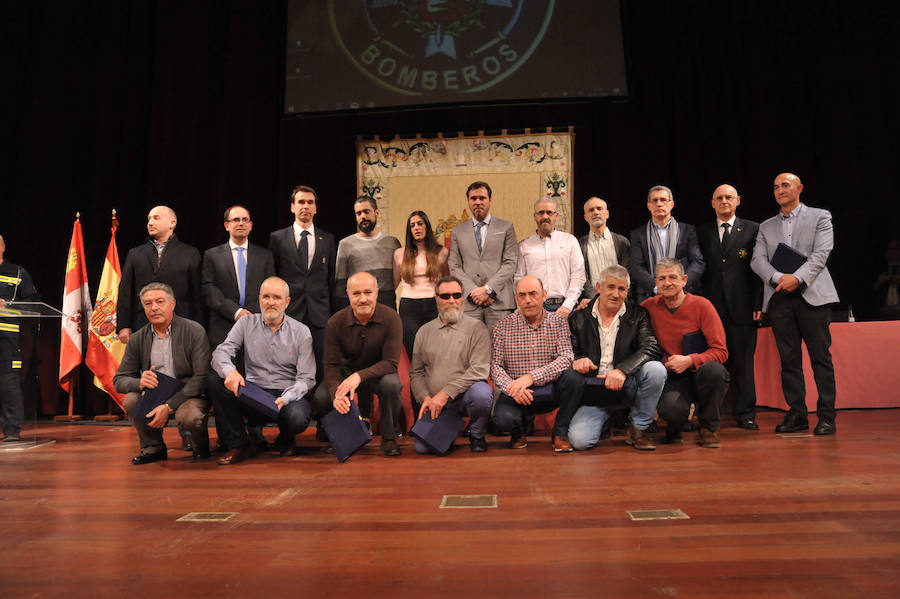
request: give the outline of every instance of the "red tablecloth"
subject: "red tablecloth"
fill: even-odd
[[[900,407],[900,321],[832,323],[830,327],[832,338],[831,351],[835,368],[836,384],[836,405],[837,409]],[[788,409],[781,388],[780,361],[771,328],[760,328],[755,357],[755,374],[758,405],[784,409]],[[809,358],[804,344],[803,355],[803,366],[806,385],[806,401],[808,409],[814,412],[816,408],[817,393]]]

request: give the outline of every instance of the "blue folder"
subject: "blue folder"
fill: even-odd
[[[329,411],[320,421],[330,442],[335,450],[335,454],[339,462],[344,462],[367,443],[372,440],[372,436],[362,418],[356,403],[350,400],[350,411],[346,414],[341,414],[336,410]]]
[[[595,375],[588,374],[584,376],[586,385],[590,387],[596,387],[605,388],[605,378],[599,378]]]
[[[431,450],[439,455],[445,455],[449,450],[458,436],[464,425],[463,418],[459,415],[455,405],[442,410],[436,420],[432,418],[430,412],[426,411],[411,429],[410,434],[417,438]]]
[[[157,387],[144,390],[134,410],[133,414],[135,419],[139,417],[149,421],[147,417],[147,413],[163,404],[185,385],[182,381],[159,372],[154,371],[156,375],[158,383]]]
[[[682,355],[699,354],[704,352],[708,349],[708,345],[705,336],[702,331],[698,330],[684,334],[682,344]]]
[[[240,388],[238,399],[241,403],[262,414],[274,421],[278,421],[279,409],[275,401],[276,397],[251,382],[247,381],[244,386]]]
[[[786,244],[780,242],[773,254],[770,264],[779,272],[786,274],[792,274],[809,259],[803,254]]]
[[[553,397],[553,387],[552,383],[542,385],[531,388],[533,403],[543,403],[552,401]]]

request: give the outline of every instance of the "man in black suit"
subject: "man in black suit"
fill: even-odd
[[[584,218],[590,227],[590,232],[578,239],[584,259],[586,279],[581,301],[576,309],[584,309],[597,294],[596,284],[602,282],[601,273],[608,267],[618,264],[628,269],[630,262],[630,241],[622,235],[613,232],[608,228],[609,212],[607,201],[595,196],[588,199],[584,205]]]
[[[276,274],[288,283],[291,301],[286,314],[306,325],[312,334],[318,381],[322,378],[322,360],[324,345],[324,329],[331,315],[331,300],[334,288],[336,247],[334,235],[314,226],[313,220],[317,210],[317,193],[311,186],[299,185],[292,190],[290,208],[296,220],[291,226],[272,232],[268,246],[273,256]]]
[[[259,289],[265,279],[275,274],[273,256],[268,249],[249,243],[248,239],[253,224],[247,209],[242,206],[232,206],[225,211],[224,226],[229,235],[228,242],[209,249],[204,253],[202,267],[202,288],[205,304],[209,311],[208,332],[211,346],[215,347],[224,341],[233,324],[242,317],[259,311]]]
[[[172,288],[176,302],[175,313],[179,316],[203,323],[203,307],[201,291],[201,256],[197,249],[178,240],[174,233],[177,222],[176,214],[170,207],[159,205],[149,211],[147,226],[149,237],[147,242],[130,250],[127,254],[119,287],[117,320],[119,341],[127,344],[132,332],[148,322],[138,298],[138,291],[151,282],[165,283]]]
[[[759,224],[736,217],[736,209],[741,200],[735,188],[724,183],[715,189],[711,202],[717,221],[704,224],[697,228],[698,239],[706,264],[703,281],[705,293],[716,309],[724,326],[729,357],[726,365],[733,375],[732,413],[739,427],[750,430],[758,430],[755,413],[756,399],[754,375],[754,357],[757,335],[757,322],[762,318],[762,284],[750,266]]]
[[[652,219],[645,225],[633,230],[630,235],[631,247],[631,257],[629,270],[633,285],[636,303],[640,304],[645,298],[656,296],[655,269],[656,263],[662,258],[667,257],[680,260],[688,277],[686,292],[699,294],[704,267],[704,262],[697,240],[696,230],[692,225],[678,222],[671,216],[675,204],[672,192],[668,187],[659,185],[651,188],[648,194],[647,205]]]

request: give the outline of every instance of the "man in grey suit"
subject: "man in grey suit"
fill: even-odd
[[[840,301],[826,264],[834,243],[831,214],[826,210],[809,207],[799,201],[803,186],[796,174],[782,173],[774,180],[774,196],[781,209],[780,213],[760,224],[750,267],[763,281],[763,310],[769,317],[782,365],[782,388],[790,410],[775,431],[781,433],[808,430],[808,418],[805,397],[805,384],[802,366],[801,340],[806,343],[818,391],[816,435],[835,434],[835,377],[830,349],[831,339],[829,327],[831,316],[830,304]],[[770,263],[781,242],[804,256],[806,261],[792,273],[779,271]]]
[[[609,213],[608,204],[604,199],[594,196],[586,201],[584,205],[584,218],[590,227],[589,233],[579,238],[579,242],[584,259],[586,279],[581,301],[576,309],[584,309],[597,294],[596,284],[605,282],[600,279],[601,274],[607,267],[618,264],[628,269],[630,264],[630,242],[625,236],[612,232],[608,227]]]
[[[466,298],[465,313],[470,316],[485,323],[491,332],[499,320],[512,313],[515,307],[513,279],[516,271],[518,255],[518,244],[513,224],[509,221],[494,217],[490,214],[492,190],[486,182],[476,181],[469,185],[467,192],[468,205],[473,218],[454,227],[451,236],[451,244],[448,262],[451,275],[462,281],[464,294]]]
[[[242,317],[259,311],[259,289],[263,280],[275,274],[272,254],[268,249],[249,243],[248,239],[253,225],[248,209],[237,205],[226,209],[224,217],[224,227],[230,236],[227,242],[209,249],[204,253],[202,267],[202,291],[205,303],[209,311],[208,334],[212,348],[224,341],[233,324]]]
[[[174,314],[176,302],[172,288],[165,283],[153,282],[141,288],[140,300],[149,323],[136,331],[132,335],[113,380],[115,391],[126,394],[123,404],[126,412],[132,419],[140,440],[141,452],[131,460],[135,466],[167,459],[167,449],[163,439],[163,430],[169,418],[174,415],[179,426],[192,435],[194,460],[210,457],[207,423],[208,402],[205,396],[207,375],[210,361],[209,344],[205,331],[200,324]],[[180,380],[184,385],[163,403],[145,414],[134,413],[142,392],[159,386],[157,372]]]

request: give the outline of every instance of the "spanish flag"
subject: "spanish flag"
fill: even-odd
[[[85,326],[91,317],[91,309],[86,267],[84,260],[83,240],[79,213],[74,224],[72,237],[66,263],[64,291],[62,306],[63,314],[61,332],[59,383],[65,391],[70,392],[77,368],[83,360],[82,353]]]
[[[121,408],[123,404],[124,394],[117,393],[113,387],[113,378],[125,351],[125,345],[119,341],[116,334],[117,324],[117,304],[119,283],[121,278],[121,271],[116,242],[116,232],[118,225],[115,209],[112,214],[111,237],[103,268],[90,325],[88,343],[85,358],[85,363],[95,375],[94,384],[112,397]]]

